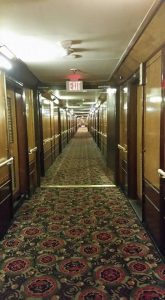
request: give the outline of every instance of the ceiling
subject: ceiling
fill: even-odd
[[[135,34],[156,1],[150,0],[82,0],[84,1],[71,0],[0,0],[0,45],[5,44],[15,55],[15,56],[23,61],[37,78],[47,86],[61,86],[58,96],[59,99],[65,99],[67,106],[75,107],[75,113],[78,105],[85,114],[91,105],[83,104],[97,101],[105,90],[103,87],[110,79],[115,69]],[[101,88],[91,90],[87,89],[80,93],[68,93],[64,88],[64,84],[67,80],[71,80],[75,75],[86,84],[90,85],[94,85]],[[64,57],[58,55],[59,42],[65,42],[71,41],[70,46],[71,50],[69,55]],[[56,93],[52,89],[51,93]]]

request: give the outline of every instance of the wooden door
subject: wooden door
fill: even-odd
[[[105,101],[102,105],[102,151],[105,161],[107,160],[107,101]]]
[[[37,157],[36,158],[37,152],[37,150],[35,138],[35,133],[34,114],[34,105],[33,90],[29,89],[24,89],[24,94],[26,105],[26,111],[27,125],[28,145],[29,165],[29,177],[30,191],[32,192],[34,191],[36,186],[37,186],[37,165],[36,161]]]
[[[19,186],[21,198],[29,197],[29,171],[28,150],[28,143],[27,128],[26,109],[26,105],[25,100],[23,96],[23,90],[19,88],[16,87],[14,88],[15,92],[15,100],[17,127],[17,136],[18,152],[18,156],[19,176]]]
[[[138,86],[137,89],[137,162],[136,160],[137,168],[137,199],[138,199],[141,204],[142,202],[142,132],[143,114],[143,95],[144,87],[142,86]]]
[[[51,127],[51,151],[52,163],[54,162],[55,158],[55,131],[54,116],[54,107],[55,105],[53,101],[50,103],[51,115],[51,125],[50,123]]]
[[[146,87],[145,94],[144,117],[144,176],[143,181],[144,189],[143,216],[144,222],[146,226],[152,235],[158,246],[165,254],[164,235],[164,212],[165,190],[164,186],[165,184],[165,173],[163,173],[165,170],[165,137],[164,133],[165,121],[164,104],[162,96],[162,76],[163,72],[162,67],[164,60],[163,56],[161,51],[151,59],[147,62],[146,69]],[[161,179],[158,175],[158,169],[161,176],[162,175]]]
[[[126,194],[128,193],[128,170],[127,151],[127,126],[128,106],[128,87],[126,86],[122,88],[120,92],[120,101],[119,124],[119,142],[118,146],[119,154],[119,184]]]
[[[20,196],[20,188],[19,169],[19,164],[18,147],[18,143],[17,126],[16,107],[15,97],[15,93],[13,87],[11,87],[7,86],[7,103],[8,121],[9,141],[9,152],[10,154],[13,158],[12,177],[12,182],[13,200],[14,200]]]
[[[108,168],[109,168],[111,173],[111,177],[114,183],[116,183],[116,175],[118,166],[117,165],[117,154],[116,150],[117,138],[117,114],[116,95],[116,91],[115,89],[110,93],[108,93],[107,102],[107,162]]]
[[[59,155],[60,151],[60,138],[59,123],[59,108],[55,106],[54,109],[54,122],[55,138],[55,158]]]
[[[44,165],[44,169],[45,171],[49,168],[52,163],[52,141],[51,122],[51,101],[46,99],[44,101],[43,99],[41,103],[42,105],[42,121],[43,139],[43,151]]]
[[[12,217],[13,208],[12,207],[12,184],[11,175],[12,167],[11,163],[13,162],[13,157],[10,156],[8,144],[8,134],[12,134],[12,133],[8,131],[7,116],[7,112],[6,108],[7,104],[6,88],[5,77],[4,73],[0,70],[0,110],[1,114],[0,121],[0,133],[1,131],[0,138],[0,238],[3,236],[7,229]]]

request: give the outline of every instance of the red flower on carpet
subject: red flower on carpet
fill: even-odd
[[[60,271],[67,275],[74,276],[80,275],[85,272],[86,272],[88,268],[88,264],[87,264],[86,260],[79,258],[71,258],[63,261],[60,265]]]
[[[93,234],[93,238],[98,241],[100,242],[107,243],[111,241],[112,241],[113,237],[112,233],[108,231],[101,231],[99,232],[100,231],[96,232]]]
[[[6,248],[16,248],[20,245],[21,241],[17,239],[9,239],[11,240],[6,240],[3,242],[3,246]]]
[[[81,254],[86,256],[88,257],[92,257],[98,255],[100,252],[100,247],[97,245],[84,245],[86,246],[81,246],[80,248],[80,252]]]
[[[41,255],[37,258],[37,259],[40,264],[52,265],[56,260],[56,258],[52,255],[47,254],[43,254]]]
[[[136,261],[132,262],[129,264],[129,267],[132,272],[139,273],[144,273],[148,271],[149,269],[149,265],[145,263]]]
[[[142,256],[146,255],[149,251],[149,248],[146,246],[142,244],[138,243],[127,243],[126,245],[122,246],[122,251],[124,255],[129,256]]]
[[[125,278],[125,273],[121,268],[110,266],[102,266],[104,267],[99,267],[96,271],[96,279],[98,279],[104,282],[104,283],[117,284],[122,283]]]
[[[37,236],[42,233],[42,229],[39,229],[41,228],[30,226],[32,227],[28,226],[30,227],[24,228],[23,233],[24,235],[30,237]]]
[[[54,294],[57,288],[57,284],[55,280],[52,277],[48,276],[39,276],[41,277],[33,278],[28,282],[25,285],[25,293],[27,296],[34,297],[48,297]]]
[[[72,228],[66,231],[65,233],[68,237],[77,238],[81,238],[85,236],[87,231],[86,230],[82,228],[77,228],[79,227],[75,228],[77,227],[73,228]]]
[[[106,293],[103,292],[95,288],[90,288],[88,289],[87,289],[81,292],[77,295],[76,300],[89,300],[87,299],[92,300],[107,300],[109,299]]]
[[[165,264],[163,264],[159,266],[155,271],[155,272],[158,276],[160,279],[165,281]]]
[[[42,247],[50,249],[55,249],[53,250],[57,249],[56,250],[60,248],[64,245],[64,241],[62,239],[54,238],[55,239],[51,238],[53,239],[48,239],[42,242],[41,245]]]
[[[151,286],[150,285],[140,288],[138,288],[136,292],[134,294],[133,299],[138,300],[151,300],[156,299],[154,300],[158,299],[157,300],[165,299],[165,289],[163,289],[157,286]]]
[[[4,269],[5,272],[10,272],[14,274],[20,274],[28,269],[31,263],[30,263],[29,259],[23,258],[11,258],[13,259],[9,259],[5,262]]]

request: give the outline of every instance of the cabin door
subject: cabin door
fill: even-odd
[[[128,105],[128,89],[129,88],[125,87],[121,89],[120,94],[120,100],[119,125],[119,142],[118,146],[119,154],[119,184],[126,194],[127,194],[128,190],[128,174],[127,149],[127,125]]]
[[[11,175],[13,167],[13,157],[10,155],[9,150],[9,142],[8,140],[10,135],[12,134],[8,127],[7,118],[7,113],[6,104],[7,100],[6,93],[6,88],[5,77],[4,73],[0,71],[0,133],[1,131],[0,138],[0,239],[6,231],[12,217],[12,182]]]
[[[142,202],[142,133],[143,115],[143,91],[144,89],[142,85],[140,87],[140,84],[137,88],[137,157],[136,161],[137,167],[137,198],[140,205]]]
[[[29,165],[29,176],[30,192],[33,192],[35,189],[37,185],[37,149],[35,135],[35,129],[34,110],[34,103],[33,90],[29,89],[24,89],[24,94],[26,105],[26,111],[27,125],[28,145]]]
[[[165,204],[164,206],[165,198],[165,109],[163,95],[164,90],[162,84],[162,75],[164,75],[164,70],[162,70],[163,62],[163,56],[161,51],[146,63],[146,83],[145,94],[144,117],[144,175],[143,182],[144,190],[143,213],[144,222],[160,249],[165,253],[165,242],[164,238],[165,224]]]
[[[22,95],[22,90],[16,88],[9,84],[7,86],[7,105],[8,117],[9,139],[9,152],[13,158],[12,179],[13,201],[18,200],[29,195],[29,178],[28,155],[27,131],[26,114],[26,110],[24,99]],[[17,201],[14,203],[17,204]]]
[[[20,191],[21,197],[28,197],[29,195],[29,169],[28,150],[28,146],[27,127],[26,110],[26,106],[25,99],[22,94],[22,90],[19,89],[15,91],[16,114],[17,124],[17,134],[18,152],[19,162],[18,160],[19,168],[19,173]]]
[[[15,94],[13,88],[7,87],[7,102],[8,122],[9,142],[9,152],[12,157],[13,157],[12,176],[12,185],[13,199],[15,199],[20,196],[20,189],[19,170],[19,165],[18,146],[17,126],[16,109]]]

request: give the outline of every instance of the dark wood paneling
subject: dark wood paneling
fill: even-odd
[[[121,176],[120,180],[120,184],[122,189],[127,196],[128,192],[128,165],[126,160],[121,160],[121,165],[120,178]]]
[[[137,88],[136,84],[132,83],[131,82],[129,87],[128,106],[128,112],[127,123],[128,121],[127,128],[127,136],[128,156],[128,196],[135,199],[137,196],[137,163],[136,165],[137,157],[137,107]]]
[[[160,168],[165,171],[165,46],[162,50],[162,99],[161,116],[160,135]],[[160,184],[161,206],[160,204],[162,215],[162,251],[165,256],[165,253],[165,210],[165,179],[161,178],[160,180]]]
[[[55,142],[55,158],[59,155],[60,151],[59,146],[59,137],[56,137]]]
[[[52,162],[52,148],[51,147],[45,151],[44,152],[44,167],[45,171],[51,166]]]
[[[117,88],[116,97],[116,171],[115,182],[118,186],[120,184],[120,180],[119,163],[119,150],[117,148],[117,144],[119,144],[120,140],[119,136],[120,128],[119,121],[120,123],[120,88]]]
[[[26,195],[30,194],[29,193],[29,175],[28,177],[29,172],[28,167],[29,167],[28,156],[28,147],[27,128],[26,116],[25,103],[21,93],[16,91],[15,95],[16,99],[16,113],[18,122],[17,123],[17,129],[18,143],[19,163],[19,170],[20,186],[20,190],[21,194]]]
[[[7,72],[9,79],[13,77],[16,82],[20,82],[24,83],[25,86],[31,88],[37,87],[37,86],[39,83],[39,81],[35,76],[28,68],[25,63],[24,63],[19,59],[12,61],[12,65],[13,67],[8,71]],[[13,82],[13,79],[12,80]]]
[[[0,238],[2,237],[8,228],[9,224],[11,220],[13,211],[12,208],[12,200],[11,185],[11,181],[9,180],[0,185]]]
[[[149,198],[151,202],[152,200],[153,205],[157,207],[156,208],[160,210],[160,195],[159,191],[152,186],[149,182],[148,183],[146,179],[144,182],[145,183],[144,188],[144,193],[148,198],[148,200]]]
[[[40,112],[39,95],[36,90],[33,90],[34,96],[34,116],[35,134],[35,140],[37,148],[36,157],[36,161],[37,179],[37,185],[40,186],[41,168],[41,162],[40,158],[41,152],[41,144],[42,130],[41,126],[43,125],[41,123]]]
[[[39,130],[38,134],[39,140],[38,145],[39,143],[39,151],[40,149],[39,156],[40,172],[41,176],[45,176],[44,161],[44,154],[43,137],[43,130],[42,113],[42,104],[39,100],[40,96],[38,93],[38,104],[39,112],[38,110],[39,116],[38,114],[39,126]]]
[[[36,166],[36,161],[34,160],[35,161],[30,161],[29,168],[29,175],[30,187],[30,191],[31,193],[34,192],[35,188],[37,185],[37,181]]]
[[[161,230],[162,232],[161,224],[161,220],[160,203],[159,205],[160,197],[160,192],[154,187],[146,180],[145,179],[143,184],[144,188],[144,210],[143,208],[144,215],[145,225],[152,235],[158,246],[161,248],[161,242],[162,244],[161,237]]]
[[[112,178],[115,184],[116,182],[116,174],[117,168],[116,163],[117,157],[116,159],[117,150],[116,152],[117,146],[117,129],[116,110],[116,93],[108,97],[107,102],[107,165],[110,170]]]

